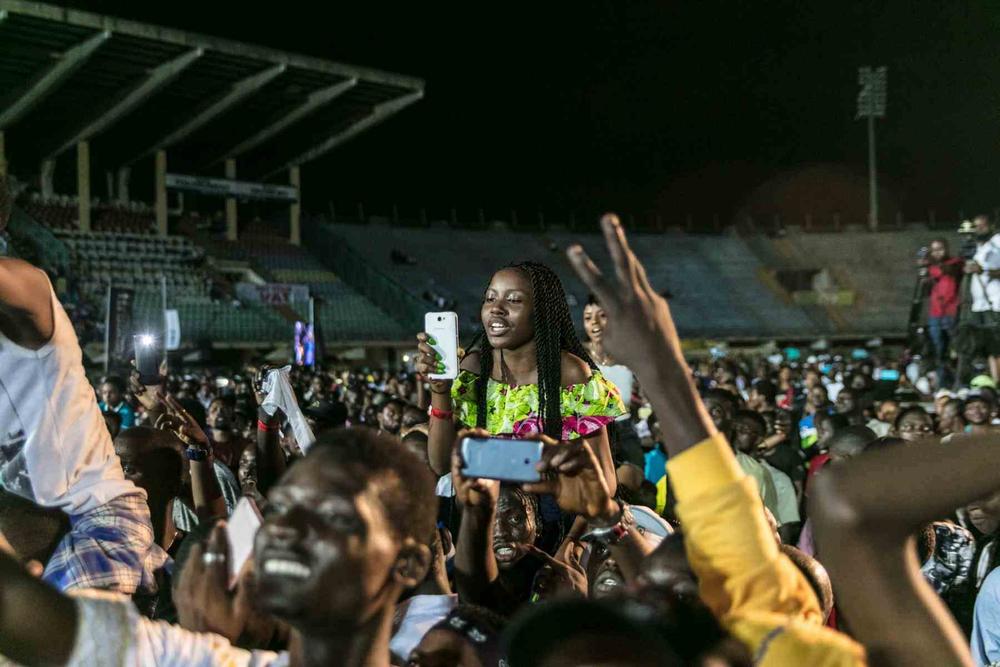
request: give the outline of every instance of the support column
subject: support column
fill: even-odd
[[[131,171],[131,167],[120,167],[117,173],[117,202],[126,203],[130,201],[129,195],[129,191]]]
[[[289,179],[290,185],[296,190],[296,200],[290,204],[289,210],[290,232],[290,243],[297,246],[301,244],[301,199],[300,166],[292,166],[289,171]]]
[[[8,172],[8,169],[5,151],[5,135],[4,131],[0,130],[0,177],[6,176]]]
[[[167,162],[166,152],[163,150],[157,150],[155,157],[155,212],[157,233],[161,236],[166,236],[168,231],[167,196],[166,182]]]
[[[110,204],[111,202],[115,201],[115,180],[114,173],[109,170],[105,171],[106,191],[106,197],[105,201]]]
[[[48,159],[41,162],[40,175],[40,188],[43,199],[51,199],[54,195],[54,186],[53,182],[55,163],[55,159]]]
[[[80,141],[77,145],[77,186],[78,208],[78,226],[80,231],[87,232],[91,231],[91,215],[90,164],[89,141]]]
[[[231,241],[236,241],[238,236],[237,207],[237,200],[232,197],[228,197],[225,201],[226,235],[226,240]],[[225,162],[225,178],[235,180],[236,176],[236,163],[234,158],[227,158]]]

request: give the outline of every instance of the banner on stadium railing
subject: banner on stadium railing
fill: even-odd
[[[792,293],[793,302],[797,305],[843,306],[853,306],[855,299],[855,295],[853,291],[849,290],[834,290],[832,291],[796,291]]]
[[[270,305],[286,305],[292,302],[304,302],[309,300],[309,291],[308,286],[300,284],[293,284],[271,283],[261,285],[245,282],[238,282],[235,287],[236,297],[243,302],[259,303]]]
[[[166,173],[166,188],[230,198],[292,202],[299,200],[296,188],[290,186],[188,175]]]
[[[105,372],[122,372],[128,370],[133,353],[133,342],[134,326],[133,319],[134,291],[130,289],[112,287],[108,288],[106,320],[106,349]]]
[[[179,349],[181,340],[181,331],[178,311],[175,309],[168,309],[164,311],[165,337],[164,335],[165,350],[172,351]]]

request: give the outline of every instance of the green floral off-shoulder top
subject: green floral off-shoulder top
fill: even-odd
[[[562,388],[560,399],[562,419],[562,438],[566,440],[588,436],[627,412],[618,388],[596,370],[586,382]],[[516,438],[530,437],[541,433],[541,420],[539,414],[539,393],[537,384],[522,385],[515,387],[490,379],[487,388],[487,409],[486,428],[492,435],[510,435]],[[458,421],[469,427],[476,427],[478,412],[475,382],[478,376],[468,371],[462,371],[453,383],[452,396]]]

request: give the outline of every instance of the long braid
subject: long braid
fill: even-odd
[[[543,433],[558,440],[562,434],[562,418],[560,401],[562,388],[561,363],[561,354],[564,349],[584,360],[594,370],[596,365],[577,335],[561,280],[547,265],[531,261],[525,261],[505,267],[519,269],[528,277],[532,289],[533,307],[532,317],[537,356],[539,403],[539,415]],[[487,421],[487,388],[493,369],[493,349],[484,330],[476,335],[469,349],[476,349],[480,354],[480,372],[475,384],[477,404],[477,426],[485,429]]]

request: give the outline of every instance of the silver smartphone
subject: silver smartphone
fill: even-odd
[[[493,479],[510,482],[527,483],[540,481],[541,477],[535,466],[541,460],[543,443],[531,440],[516,440],[500,438],[485,438],[465,437],[460,444],[460,451],[463,463],[461,471],[464,476]]]

